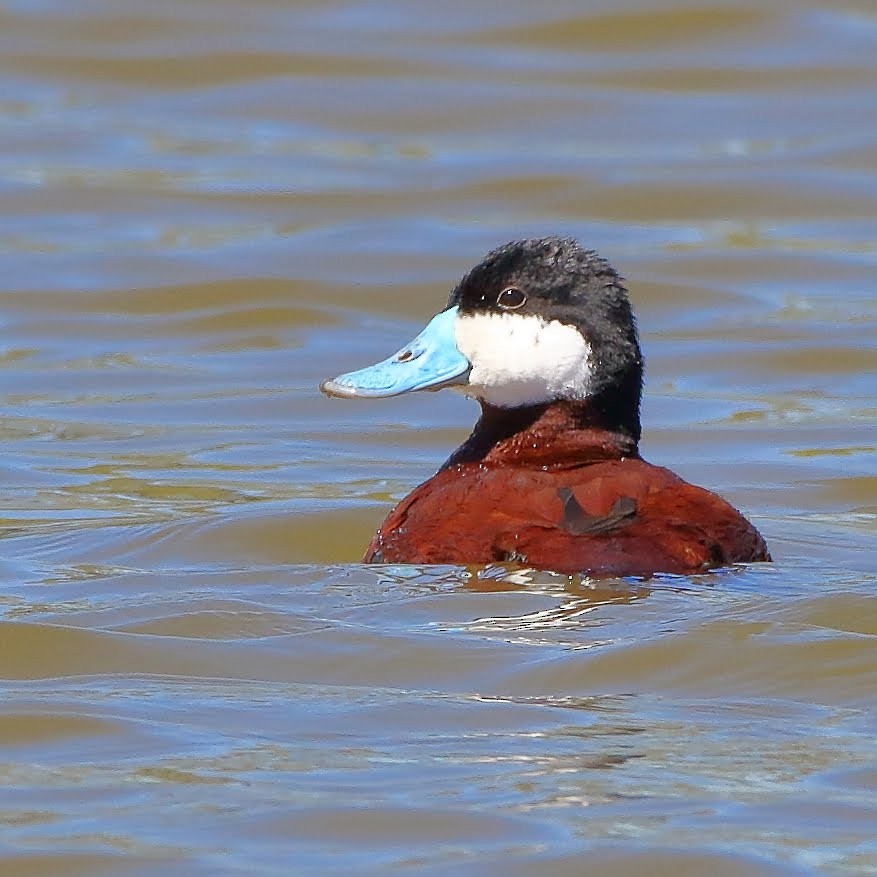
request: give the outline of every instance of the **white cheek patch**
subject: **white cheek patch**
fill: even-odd
[[[589,396],[593,367],[591,346],[575,327],[556,321],[547,321],[538,316],[507,313],[485,313],[458,316],[454,328],[455,340],[458,349],[472,364],[468,385],[459,388],[465,393],[498,407],[516,407],[561,399],[580,400]]]

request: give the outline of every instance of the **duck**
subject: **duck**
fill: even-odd
[[[741,513],[718,495],[642,458],[639,452],[644,360],[626,283],[606,259],[569,237],[551,236],[510,242],[489,252],[451,291],[447,304],[416,338],[385,361],[323,381],[319,388],[329,397],[374,399],[445,388],[458,390],[480,403],[480,416],[470,436],[433,475],[395,506],[377,531],[363,557],[365,563],[478,565],[505,564],[596,578],[689,575],[771,559],[763,536]]]

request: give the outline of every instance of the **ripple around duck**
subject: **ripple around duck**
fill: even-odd
[[[0,875],[290,873],[344,873],[577,874],[584,860],[602,874],[861,874],[874,872],[875,533],[874,371],[875,67],[873,8],[867,2],[596,2],[408,4],[257,0],[89,0],[31,3],[0,3],[0,244],[2,511],[0,713]],[[509,568],[366,566],[355,563],[388,507],[439,466],[473,423],[475,406],[447,393],[350,406],[319,397],[319,380],[389,354],[413,335],[468,267],[500,241],[559,230],[606,253],[630,279],[648,363],[644,454],[739,504],[765,533],[776,563],[693,578],[595,582]]]
[[[130,746],[123,761],[109,770],[99,754],[80,768],[76,790],[62,788],[74,778],[64,766],[30,773],[29,781],[55,789],[54,808],[60,820],[51,833],[57,836],[86,795],[110,832],[125,825],[126,813],[139,797],[160,800],[172,787],[177,812],[187,816],[190,849],[201,851],[212,842],[206,825],[228,831],[234,822],[239,839],[271,845],[279,837],[290,838],[289,817],[278,817],[275,778],[280,771],[297,778],[280,805],[306,822],[330,811],[368,827],[371,812],[376,820],[369,853],[382,864],[410,855],[412,832],[441,856],[452,856],[468,831],[479,830],[471,848],[488,860],[513,851],[514,860],[539,860],[547,843],[556,856],[570,845],[569,829],[599,841],[637,836],[639,843],[690,842],[691,820],[704,822],[725,809],[729,794],[749,804],[737,807],[731,820],[751,836],[782,823],[787,810],[763,805],[798,787],[802,772],[811,775],[827,767],[819,733],[831,733],[839,746],[855,731],[848,715],[793,702],[781,710],[775,701],[714,704],[700,699],[686,701],[686,720],[677,715],[678,704],[647,696],[652,719],[642,722],[644,703],[632,696],[495,700],[387,690],[209,681],[154,677],[141,679],[73,680],[71,692],[83,703],[138,721],[151,742]],[[425,812],[412,823],[384,819],[406,798],[420,795],[427,778],[434,821]],[[487,785],[502,796],[504,812],[482,824],[467,800]],[[308,862],[337,862],[338,845],[313,843],[313,832],[296,842]],[[851,839],[865,819],[865,798],[849,798],[849,786],[843,785],[850,804],[847,832]],[[117,792],[108,795],[107,781],[121,770],[135,784],[121,810]],[[225,807],[205,820],[203,785],[223,788]],[[730,756],[725,742],[730,728],[748,738],[748,745]],[[37,688],[51,703],[68,687],[49,679]],[[847,766],[851,753],[837,751],[830,763]],[[325,740],[333,740],[340,750],[326,762]],[[235,708],[244,692],[257,711]],[[606,772],[616,777],[614,793],[605,795]],[[701,751],[690,752],[692,732],[705,743]],[[333,804],[340,785],[348,802],[342,809]],[[146,826],[157,826],[155,809],[143,815]],[[719,767],[703,784],[704,762]],[[861,749],[852,759],[863,764],[869,753]],[[336,819],[320,822],[332,834]],[[821,837],[812,850],[821,855]],[[421,811],[408,807],[413,820]]]
[[[85,853],[68,850],[62,853],[40,853],[0,855],[0,875],[11,877],[45,877],[61,872],[71,875],[83,875],[89,877],[102,874],[123,875],[127,877],[145,877],[154,870],[156,859],[129,852],[120,852],[116,854]]]
[[[6,712],[0,719],[0,748],[33,746],[45,750],[49,744],[56,746],[69,738],[84,737],[100,737],[111,734],[119,734],[122,729],[109,721],[92,717],[72,715],[63,716],[34,712],[22,712],[16,713]]]

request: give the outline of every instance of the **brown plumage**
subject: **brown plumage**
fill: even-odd
[[[630,438],[588,425],[587,413],[577,406],[558,402],[541,410],[532,422],[503,437],[505,412],[487,409],[470,441],[434,476],[417,488],[392,511],[372,541],[364,558],[367,562],[460,563],[482,564],[505,561],[568,573],[581,572],[596,576],[646,576],[658,572],[690,574],[739,562],[770,560],[767,548],[760,534],[742,515],[720,497],[640,458]]]

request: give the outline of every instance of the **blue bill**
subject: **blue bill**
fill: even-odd
[[[324,381],[319,387],[326,395],[347,398],[384,398],[424,389],[435,390],[448,385],[465,383],[471,367],[470,362],[458,351],[453,330],[459,309],[455,306],[437,314],[417,337],[393,356],[377,364]]]

